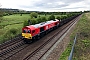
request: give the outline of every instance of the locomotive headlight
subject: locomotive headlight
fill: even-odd
[[[32,35],[30,33],[28,36],[28,39],[32,39]]]

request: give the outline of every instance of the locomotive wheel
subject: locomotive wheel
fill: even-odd
[[[46,31],[45,34],[48,34],[48,31]]]
[[[35,38],[35,41],[39,40],[40,38],[41,37],[37,35]]]
[[[47,34],[49,33],[49,30],[48,30],[44,33]]]
[[[41,38],[44,36],[41,34],[40,37]]]
[[[40,38],[40,36],[37,36],[37,40],[41,39]]]

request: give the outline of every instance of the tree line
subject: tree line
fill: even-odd
[[[34,24],[38,24],[38,23],[47,21],[51,20],[55,20],[55,18],[59,20],[63,20],[76,15],[81,13],[82,12],[76,13],[78,12],[71,12],[63,14],[66,16],[60,15],[59,15],[55,17],[55,13],[54,15],[53,13],[47,17],[48,16],[45,16],[49,14],[44,14],[44,16],[39,16],[41,15],[35,12],[33,12],[31,13],[30,14],[31,19],[27,20],[24,21],[23,27],[33,24],[34,26]]]

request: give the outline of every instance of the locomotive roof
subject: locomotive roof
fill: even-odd
[[[27,26],[29,28],[33,30],[33,29],[44,26],[54,22],[57,22],[59,20],[53,21],[55,20],[51,20],[49,21],[43,22],[38,24]]]

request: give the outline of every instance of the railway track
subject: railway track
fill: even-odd
[[[16,37],[0,45],[0,50],[2,50],[8,47],[9,46],[14,44],[20,41],[21,41],[21,36],[17,36],[19,37]]]
[[[18,50],[16,51],[15,50],[24,45],[25,43],[21,40],[21,36],[20,37],[16,37],[16,38],[1,45],[0,45],[0,60],[4,60],[10,57],[19,51]],[[22,50],[21,48],[20,50]],[[14,51],[14,52],[13,52]]]
[[[80,18],[79,16],[77,19],[75,19],[66,26],[64,27],[65,29],[62,29],[62,31],[60,30],[60,31],[58,31],[57,33],[52,36],[52,38],[48,39],[48,41],[47,41],[35,50],[24,58],[23,58],[23,60],[40,60],[42,56],[45,55],[45,54],[58,40],[62,35],[65,34],[66,32],[77,21],[78,18]],[[62,32],[62,33],[61,33]]]
[[[5,52],[2,53],[2,55],[0,57],[1,60],[8,60],[8,58],[12,57],[14,55],[22,50],[27,47],[28,45],[23,45],[22,43],[21,45],[17,45],[17,46],[5,51]],[[23,46],[22,45],[23,45]],[[5,53],[6,53],[6,54]]]
[[[41,46],[38,47],[39,48],[33,49],[34,50],[27,55],[26,57],[22,58],[23,60],[29,60],[30,59],[31,60],[32,59],[33,60],[33,58],[37,60],[38,59],[40,59],[45,54],[45,52],[47,52],[53,46],[53,44],[55,44],[55,42],[57,42],[57,41],[62,36],[63,33],[60,32],[64,31],[63,29],[67,28],[66,30],[69,29],[70,26],[67,28],[67,26],[64,27],[62,28],[62,31],[61,30],[56,33],[51,37],[48,38],[48,41],[45,42],[45,43],[42,44]],[[0,52],[0,60],[5,60],[8,59],[17,53],[25,49],[25,48],[28,48],[28,46],[30,47],[30,46],[32,46],[33,44],[29,45],[29,44],[25,44],[25,43],[23,43],[23,41],[19,40],[18,41],[14,41],[14,43],[9,44],[3,47],[0,46],[1,47],[1,49],[0,48],[1,52]],[[55,37],[61,33],[61,36],[58,37]],[[73,24],[72,22],[68,24],[68,25],[70,24],[70,25]],[[51,44],[51,42],[53,43]],[[51,44],[50,46],[49,44]],[[58,39],[55,39],[58,38]],[[47,46],[49,46],[47,47]],[[7,48],[7,47],[9,47]],[[76,18],[75,18],[76,19]],[[74,20],[73,21],[74,21]],[[65,33],[65,32],[64,32]],[[39,43],[40,44],[40,43]],[[41,53],[41,54],[40,54]],[[38,56],[37,56],[38,55]]]

